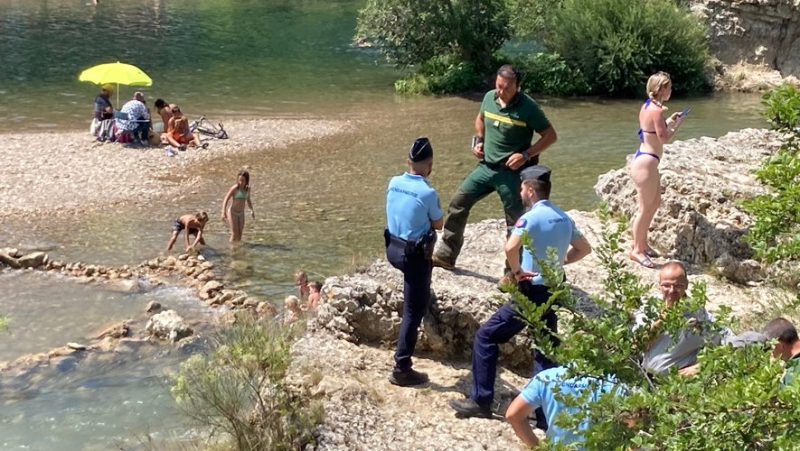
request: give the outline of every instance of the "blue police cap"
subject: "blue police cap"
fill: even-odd
[[[538,180],[544,182],[550,182],[551,170],[544,166],[539,165],[535,165],[527,168],[521,171],[520,175],[521,181],[530,180]]]
[[[433,156],[433,151],[429,139],[425,137],[421,137],[416,139],[410,148],[408,158],[413,162],[418,162],[423,161]]]

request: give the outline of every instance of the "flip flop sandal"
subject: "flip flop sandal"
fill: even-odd
[[[634,261],[649,269],[653,269],[655,266],[648,256],[646,256],[642,259],[641,260],[631,254],[629,254],[629,258]]]
[[[646,251],[645,250],[645,255],[651,258],[657,258],[661,257],[661,254],[659,252],[652,248],[648,247]]]

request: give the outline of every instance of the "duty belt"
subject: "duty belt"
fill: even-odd
[[[404,249],[407,257],[420,257],[428,260],[432,257],[437,237],[435,230],[431,229],[424,235],[420,238],[415,240],[406,240],[392,234],[386,228],[384,231],[385,244],[387,248],[392,244]]]

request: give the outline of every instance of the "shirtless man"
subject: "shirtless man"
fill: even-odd
[[[203,230],[208,220],[208,215],[204,210],[194,214],[186,214],[175,220],[173,227],[173,232],[167,247],[167,253],[171,250],[177,239],[180,232],[186,229],[185,238],[186,252],[190,251],[198,244],[206,245],[203,236]],[[191,245],[189,241],[189,235],[197,235],[194,241]]]
[[[172,107],[175,105],[171,104],[168,104],[165,100],[161,99],[157,99],[155,102],[155,106],[157,109],[157,111],[162,120],[162,126],[157,128],[154,122],[154,130],[162,133],[167,131],[168,129],[169,120],[173,117]]]

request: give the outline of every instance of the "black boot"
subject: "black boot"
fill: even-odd
[[[427,374],[410,369],[403,371],[395,369],[389,377],[389,381],[394,385],[405,387],[406,386],[411,386],[425,384],[429,381]]]
[[[466,418],[470,417],[483,418],[492,418],[493,416],[490,404],[479,404],[470,398],[464,398],[466,399],[454,400],[449,401],[450,407],[454,409],[459,417]]]

